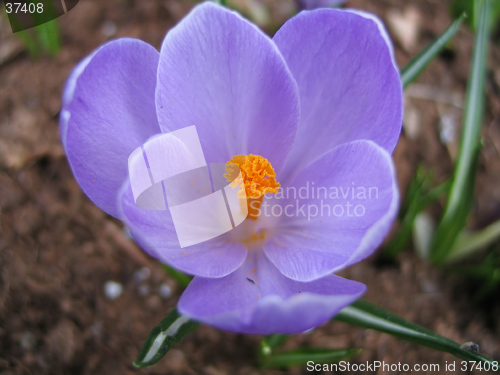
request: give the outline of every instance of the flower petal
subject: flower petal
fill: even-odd
[[[257,251],[249,255],[243,266],[232,274],[220,279],[211,279],[195,277],[181,297],[178,306],[180,313],[194,319],[225,330],[250,334],[299,333],[322,324],[362,295],[367,287],[363,284],[332,275],[307,283],[293,281],[283,276],[267,259],[262,252]]]
[[[160,132],[156,115],[154,97],[159,54],[153,47],[141,41],[132,39],[121,39],[106,44],[79,64],[68,80],[63,97],[63,108],[60,125],[62,139],[70,165],[77,180],[83,190],[94,203],[110,215],[117,217],[116,196],[127,175],[128,157],[133,150],[154,134]]]
[[[178,25],[168,33],[161,48],[158,79],[159,84],[156,99],[159,122],[163,131],[168,132],[191,125],[196,125],[207,162],[228,162],[234,155],[252,153],[266,157],[278,172],[294,140],[299,118],[298,90],[294,80],[277,48],[267,36],[236,13],[211,3],[204,3],[196,8]]]
[[[397,213],[399,197],[392,161],[388,152],[369,140],[351,142],[337,147],[303,170],[291,184],[282,187],[283,194],[265,200],[261,208],[263,220],[275,221],[275,235],[265,243],[264,250],[267,256],[284,275],[297,281],[310,281],[318,278],[357,262],[371,254],[380,244],[388,232]]]
[[[392,152],[399,136],[402,122],[402,88],[399,74],[392,60],[392,53],[377,22],[364,16],[340,10],[328,9],[321,9],[313,11],[302,12],[285,23],[273,38],[285,59],[299,87],[301,106],[301,122],[297,133],[296,142],[286,166],[288,172],[300,169],[337,145],[359,139],[369,139],[384,147],[387,151]]]
[[[228,233],[197,245],[181,248],[175,230],[170,211],[156,211],[144,210],[136,206],[129,181],[127,181],[119,194],[121,218],[129,228],[132,235],[139,245],[152,256],[167,264],[183,272],[193,275],[216,278],[226,276],[240,267],[246,259],[247,253],[245,247],[230,240]]]
[[[394,67],[398,71],[399,69],[396,62],[395,56],[394,47],[387,30],[381,19],[376,16],[375,14],[367,12],[357,9],[344,9],[344,11],[350,12],[375,22],[379,30],[380,34],[386,43],[387,47],[389,50]]]

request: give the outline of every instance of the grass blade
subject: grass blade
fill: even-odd
[[[41,56],[41,52],[39,46],[37,42],[30,33],[30,30],[24,30],[16,33],[16,35],[20,38],[27,50],[29,54],[32,59],[37,59]]]
[[[261,356],[266,357],[272,354],[273,350],[280,346],[287,340],[288,336],[289,335],[281,334],[272,334],[267,336],[261,341],[260,348],[260,352]]]
[[[387,333],[405,340],[437,350],[450,353],[461,359],[469,361],[474,361],[493,365],[494,361],[478,353],[461,349],[460,344],[437,334],[416,324],[407,321],[402,318],[364,300],[359,300],[350,306],[343,309],[335,318],[335,319],[346,323]]]
[[[56,10],[54,8],[54,4],[48,1],[45,5],[45,9],[43,13],[33,13],[34,22],[39,26],[34,27],[34,31],[37,36],[42,49],[48,52],[52,56],[56,56],[61,47],[60,42],[60,35]]]
[[[484,249],[492,244],[500,238],[500,219],[483,229],[475,232],[461,232],[455,244],[446,261],[449,262],[455,262],[477,251]]]
[[[175,307],[158,325],[154,327],[148,336],[141,350],[137,360],[133,362],[133,365],[138,368],[146,367],[154,364],[160,360],[169,351],[171,347],[182,339],[189,333],[199,326],[199,323],[191,320],[184,316],[179,314]]]
[[[414,81],[427,65],[444,47],[455,35],[458,31],[461,24],[466,17],[463,13],[459,18],[452,23],[444,32],[441,36],[440,36],[428,46],[405,67],[401,71],[401,78],[404,89],[413,81]]]
[[[383,255],[388,258],[393,258],[403,250],[405,249],[410,239],[416,218],[425,208],[438,199],[448,191],[449,187],[449,182],[447,181],[433,188],[430,187],[432,175],[419,166],[415,176],[410,183],[406,192],[405,197],[400,209],[399,216],[400,228],[384,248]]]
[[[38,26],[34,28],[34,29],[43,48],[45,50],[52,56],[56,56],[61,47],[60,42],[60,37],[58,24],[56,19]]]
[[[458,157],[447,203],[443,216],[437,228],[431,247],[431,260],[437,264],[443,263],[449,255],[459,234],[465,226],[472,202],[476,168],[480,147],[480,135],[483,116],[487,51],[489,39],[489,24],[490,0],[480,0],[480,18],[478,30],[476,34],[465,104],[463,127]]]

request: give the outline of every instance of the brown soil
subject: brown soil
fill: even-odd
[[[261,371],[256,366],[255,355],[260,337],[226,333],[203,325],[180,343],[158,365],[137,371],[132,365],[149,330],[175,305],[181,291],[154,260],[146,256],[125,234],[120,223],[104,214],[85,197],[72,176],[59,141],[58,120],[61,93],[65,79],[78,61],[110,37],[138,37],[159,48],[164,35],[192,6],[177,0],[128,0],[108,2],[82,0],[76,9],[60,19],[64,47],[57,57],[32,61],[12,34],[4,18],[0,18],[0,302],[0,374],[207,374],[277,374],[281,371]],[[468,280],[450,276],[449,272],[429,266],[408,249],[394,263],[382,264],[376,256],[346,271],[344,275],[368,284],[367,299],[412,321],[418,323],[458,342],[475,341],[492,357],[500,359],[500,306],[494,295],[480,304],[475,303]],[[457,135],[462,109],[426,97],[429,92],[439,92],[450,100],[464,96],[473,39],[472,33],[463,26],[449,50],[434,61],[418,80],[417,88],[407,95],[407,111],[415,117],[405,119],[405,132],[394,155],[403,192],[420,162],[434,171],[438,182],[450,175],[457,144],[456,136],[446,147],[440,140],[439,122],[450,117]],[[284,347],[291,349],[301,346],[340,348],[353,347],[365,349],[351,363],[379,360],[387,363],[430,364],[443,364],[459,360],[450,355],[413,345],[384,334],[332,322],[308,334],[292,336]],[[492,43],[489,64],[487,109],[484,125],[484,148],[481,156],[474,209],[470,225],[480,226],[499,218],[500,204],[500,48]],[[386,20],[409,9],[418,15],[417,32],[413,45],[396,44],[398,64],[403,66],[451,22],[447,9],[450,1],[418,0],[403,2],[392,0],[351,0],[350,6],[374,12]],[[112,302],[104,297],[103,286],[108,279],[118,281],[125,287],[122,296]],[[277,24],[293,3],[282,5],[275,0],[271,7]],[[167,283],[174,293],[168,298],[159,294],[160,285]],[[139,281],[136,272],[145,266],[151,271],[149,278]],[[290,374],[307,374],[305,366],[289,369]]]

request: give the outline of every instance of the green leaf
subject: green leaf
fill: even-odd
[[[475,291],[473,298],[476,304],[484,300],[490,300],[497,297],[500,286],[500,246],[496,246],[498,248],[492,251],[484,257],[479,264],[475,264],[462,266],[455,266],[450,270],[457,275],[463,280],[467,280],[467,284],[471,285]]]
[[[448,258],[458,236],[465,226],[472,203],[476,168],[480,147],[480,135],[483,117],[487,51],[489,39],[489,27],[488,16],[491,4],[489,0],[478,0],[480,5],[480,19],[475,41],[466,96],[462,134],[459,151],[449,196],[443,216],[437,228],[431,247],[431,259],[437,264],[441,264]]]
[[[41,53],[39,46],[37,42],[34,37],[30,34],[30,30],[24,30],[16,33],[16,35],[20,38],[27,50],[29,54],[32,59],[37,59],[40,57]]]
[[[469,361],[475,361],[484,363],[488,362],[492,364],[492,360],[480,354],[462,349],[458,343],[437,334],[416,324],[407,321],[402,318],[364,300],[360,300],[349,306],[343,309],[334,319],[350,324],[387,333],[408,341],[414,343],[452,354],[461,359]]]
[[[459,235],[454,247],[446,260],[448,262],[453,262],[461,259],[475,252],[486,248],[500,238],[500,220],[491,224],[482,230],[471,232],[464,231]]]
[[[273,350],[280,346],[287,340],[288,336],[289,335],[281,334],[272,334],[267,336],[261,341],[260,348],[260,354],[265,357],[271,355]]]
[[[474,28],[474,21],[475,17],[474,8],[474,0],[454,0],[451,5],[450,8],[451,15],[454,17],[457,17],[464,13],[468,15],[466,22],[467,25]]]
[[[312,348],[305,348],[297,350],[282,353],[274,354],[268,358],[264,364],[264,367],[275,367],[279,368],[292,366],[295,365],[303,365],[310,361],[317,363],[330,363],[349,358],[361,352],[361,349],[334,349]]]
[[[37,42],[33,36],[30,32],[32,30],[25,30],[15,33],[23,43],[28,51],[28,52],[32,59],[38,59],[41,54],[40,48]],[[10,19],[10,23],[17,28],[22,28],[19,20],[14,15]]]
[[[429,172],[426,172],[420,165],[415,176],[410,183],[406,192],[399,214],[400,227],[396,233],[387,244],[384,248],[383,255],[387,257],[392,258],[405,249],[409,241],[416,218],[426,207],[438,199],[448,191],[449,187],[449,182],[447,181],[433,188],[430,187],[432,176]]]
[[[466,17],[463,13],[459,18],[452,23],[444,32],[444,33],[435,40],[429,45],[405,67],[401,71],[401,79],[405,89],[411,82],[415,80],[418,76],[428,64],[444,47],[455,35],[458,31],[461,24]]]
[[[189,333],[199,326],[199,323],[191,320],[185,316],[179,314],[175,307],[158,325],[154,327],[148,336],[141,350],[137,360],[133,364],[135,367],[140,368],[152,365],[159,361],[169,351],[171,347],[182,339]]]
[[[58,26],[57,19],[51,21],[38,26],[34,28],[34,29],[42,47],[52,56],[58,55],[57,54],[61,48],[60,43],[59,27]]]
[[[415,218],[413,225],[412,233],[414,250],[421,259],[427,261],[429,258],[431,242],[435,231],[436,225],[433,219],[427,212],[423,211],[418,214]]]
[[[55,56],[59,51],[61,47],[60,42],[60,36],[56,11],[52,2],[46,2],[45,5],[44,12],[40,13],[36,12],[31,15],[35,21],[39,25],[33,28],[34,32],[37,37],[42,50],[47,51],[51,56]],[[33,0],[30,2],[37,3]],[[52,21],[45,21],[50,20]]]
[[[475,0],[455,0],[451,5],[450,9],[452,15],[457,16],[464,12],[469,15],[469,16],[466,22],[472,29],[476,29],[478,24],[478,16],[479,16]],[[498,23],[500,16],[500,1],[496,0],[498,1],[493,1],[492,8],[490,14],[490,22],[492,23],[491,27],[493,28],[498,27]]]

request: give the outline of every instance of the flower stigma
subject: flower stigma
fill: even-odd
[[[237,155],[231,158],[226,165],[226,172],[224,176],[233,188],[238,187],[240,188],[237,195],[240,200],[240,204],[246,205],[248,209],[247,219],[257,220],[260,213],[260,206],[266,193],[277,193],[281,185],[276,180],[276,174],[270,162],[264,157],[257,155],[250,154],[248,155]],[[241,178],[238,177],[241,170]],[[242,206],[243,211],[245,206]]]

